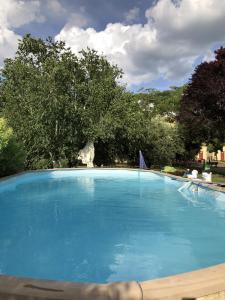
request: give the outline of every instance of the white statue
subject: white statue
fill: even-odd
[[[83,149],[80,150],[78,154],[78,159],[82,160],[83,165],[84,164],[87,164],[87,167],[92,168],[94,167],[93,162],[95,154],[94,142],[87,142]]]
[[[192,179],[197,179],[198,177],[198,171],[197,170],[193,170],[191,174],[187,174],[187,178]]]

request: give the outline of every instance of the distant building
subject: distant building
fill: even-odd
[[[206,160],[204,161],[210,160],[225,161],[225,147],[224,145],[222,150],[223,151],[219,150],[216,152],[208,152],[207,145],[202,145],[202,146],[199,152],[196,157],[197,160]]]

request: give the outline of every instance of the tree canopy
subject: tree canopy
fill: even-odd
[[[180,110],[180,104],[182,96],[186,87],[187,86],[175,87],[175,86],[170,88],[170,90],[161,91],[153,89],[147,89],[141,92],[136,94],[136,96],[139,100],[142,106],[145,110],[151,110],[152,114],[155,115],[160,115],[166,118],[168,122],[174,122]]]
[[[186,143],[189,147],[189,149],[194,148],[198,149],[199,145],[204,142],[213,144],[220,148],[225,139],[225,48],[221,48],[215,52],[216,56],[214,61],[201,63],[196,69],[186,89],[182,98],[180,111],[178,119],[183,126],[186,133]]]
[[[155,112],[155,110],[158,111],[157,104],[153,107],[148,99],[142,98],[142,94],[125,93],[118,104],[113,108],[112,113],[115,122],[114,139],[104,144],[100,143],[101,148],[106,148],[106,153],[103,153],[109,158],[122,158],[131,162],[137,162],[137,158],[138,150],[142,150],[149,166],[153,164],[156,165],[162,165],[166,163],[171,164],[176,158],[184,153],[184,143],[177,123],[169,118],[169,121],[163,113]]]
[[[90,139],[104,138],[111,133],[108,123],[109,118],[108,113],[111,104],[119,98],[121,90],[116,81],[121,75],[121,71],[117,67],[110,64],[103,56],[99,56],[94,50],[81,51],[79,57],[72,53],[70,49],[66,47],[64,42],[55,42],[50,38],[45,41],[26,35],[19,43],[18,49],[15,58],[6,60],[2,71],[1,92],[4,113],[19,140],[24,143],[27,153],[27,165],[32,165],[36,159],[49,158],[53,161],[58,161],[60,157],[67,157],[71,161],[81,145]]]
[[[75,166],[78,151],[87,142],[93,142],[96,148],[96,161],[98,165],[112,163],[116,160],[127,160],[131,163],[137,162],[138,149],[142,149],[149,163],[156,164],[171,163],[177,156],[183,154],[183,141],[176,120],[184,87],[176,88],[163,92],[152,90],[136,93],[127,92],[123,86],[118,83],[122,75],[122,71],[117,66],[112,64],[103,56],[91,49],[82,50],[79,54],[75,55],[62,41],[54,41],[50,38],[43,40],[26,35],[19,41],[18,50],[14,58],[6,60],[0,76],[0,105],[3,115],[13,130],[16,139],[21,142],[26,152],[26,168],[42,168],[60,165],[67,166]]]

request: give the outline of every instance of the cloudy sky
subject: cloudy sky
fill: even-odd
[[[187,82],[196,65],[202,61],[213,59],[213,50],[225,44],[225,0],[160,0],[156,1],[150,0],[0,0],[0,66],[2,66],[4,58],[13,56],[17,47],[17,41],[23,34],[27,33],[44,38],[51,35],[56,39],[64,39],[75,53],[88,46],[94,48],[107,56],[109,60],[121,67],[124,72],[124,82],[128,82],[129,89],[136,90],[143,87],[165,89],[173,85],[180,85]]]

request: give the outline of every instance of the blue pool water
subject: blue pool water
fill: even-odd
[[[225,262],[225,199],[224,194],[200,188],[198,192],[193,192],[191,188],[180,193],[176,190],[184,183],[148,172],[143,172],[119,170],[76,170],[74,171],[58,171],[34,173],[29,173],[11,178],[0,183],[0,273],[10,275],[48,279],[87,282],[106,282],[130,280],[146,280],[193,270]]]

